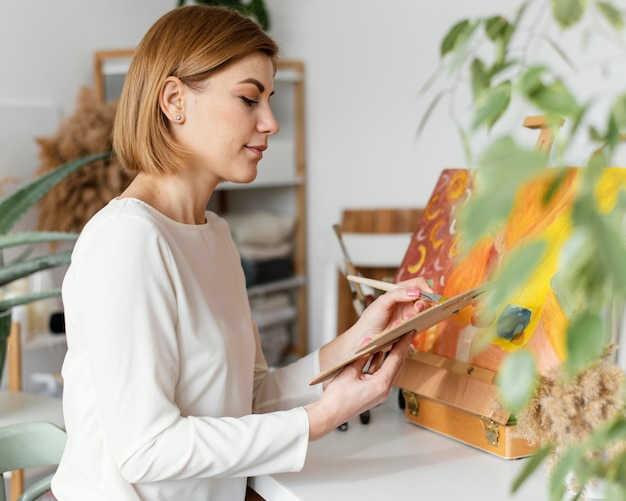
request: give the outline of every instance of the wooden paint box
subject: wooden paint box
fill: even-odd
[[[396,380],[395,384],[401,389],[405,404],[406,419],[410,422],[506,459],[516,459],[531,455],[536,449],[525,440],[514,436],[516,425],[510,421],[510,416],[497,402],[497,388],[495,384],[496,372],[433,354],[412,349],[407,352],[407,359]]]

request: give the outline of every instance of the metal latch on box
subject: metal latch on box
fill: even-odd
[[[499,444],[499,425],[492,420],[481,416],[480,418],[487,443],[497,448]],[[406,389],[402,389],[402,394],[404,398],[406,407],[410,415],[417,417],[419,412],[419,398],[417,394]]]
[[[419,403],[417,394],[405,389],[402,389],[402,394],[405,400],[406,406],[407,409],[412,416],[417,416],[419,411]]]
[[[481,419],[486,438],[489,444],[493,446],[498,447],[499,433],[499,427],[497,423],[490,419],[485,417],[481,417]]]

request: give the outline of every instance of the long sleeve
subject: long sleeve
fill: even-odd
[[[269,371],[262,350],[258,330],[255,325],[255,333],[257,352],[255,368],[254,412],[261,413],[289,409],[309,403],[319,399],[323,392],[321,384],[309,387],[309,381],[319,373],[319,349],[286,366]]]
[[[63,298],[66,311],[68,352],[63,369],[65,381],[64,409],[69,437],[68,446],[53,486],[63,501],[73,499],[72,494],[91,491],[89,499],[133,499],[131,491],[140,499],[237,499],[245,486],[245,476],[302,469],[308,445],[308,419],[305,410],[299,407],[263,414],[252,414],[257,347],[245,289],[245,281],[226,224],[218,218],[209,218],[208,227],[189,226],[159,219],[149,207],[118,201],[85,229],[76,247],[63,287]],[[92,484],[101,484],[102,498]]]

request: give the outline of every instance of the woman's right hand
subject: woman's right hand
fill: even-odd
[[[413,336],[412,332],[401,337],[393,346],[382,365],[378,364],[375,355],[372,360],[369,369],[363,372],[368,360],[367,355],[348,365],[328,383],[320,400],[304,407],[309,417],[310,432],[309,437],[310,441],[318,439],[354,417],[384,402],[388,397],[397,374],[405,360],[405,356]]]

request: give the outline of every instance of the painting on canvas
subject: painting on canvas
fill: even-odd
[[[560,249],[570,234],[570,217],[575,189],[581,177],[579,168],[571,168],[555,194],[545,204],[545,195],[557,171],[547,168],[544,174],[519,190],[511,215],[500,231],[482,240],[471,249],[461,253],[456,219],[459,209],[471,198],[474,181],[474,171],[465,169],[447,169],[442,172],[410,242],[409,247],[395,276],[396,282],[421,275],[430,281],[435,292],[450,297],[469,289],[488,282],[511,250],[532,239],[543,238],[548,242],[547,250],[538,269],[533,271],[515,295],[505,300],[505,304],[494,318],[487,321],[480,314],[480,303],[466,308],[454,316],[417,335],[413,344],[418,349],[497,371],[505,354],[523,347],[529,348],[535,356],[541,373],[561,362],[566,355],[564,334],[568,321],[550,281],[556,273]],[[608,211],[616,204],[618,189],[626,186],[626,169],[610,168],[603,173],[596,195],[602,209]],[[480,343],[486,338],[490,340],[486,348]]]

